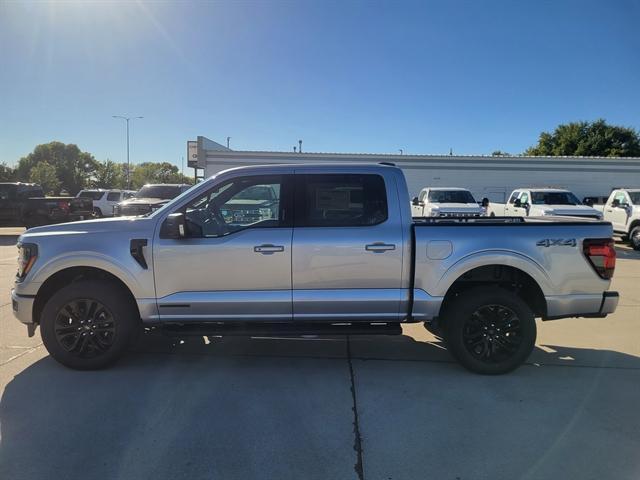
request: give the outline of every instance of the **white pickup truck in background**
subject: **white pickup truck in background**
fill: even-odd
[[[538,216],[566,216],[584,218],[602,219],[602,213],[591,207],[583,204],[572,192],[563,189],[543,188],[534,189],[528,188],[513,190],[507,204],[490,203],[487,208],[488,216],[513,216],[517,217]]]
[[[594,208],[602,212],[605,220],[611,222],[614,232],[629,240],[630,245],[636,250],[640,250],[640,188],[637,189],[617,189],[612,191],[608,199],[604,205],[594,205]]]
[[[413,198],[411,207],[412,217],[479,217],[486,215],[486,210],[478,204],[469,190],[463,188],[449,187],[427,187],[422,189],[418,197]]]

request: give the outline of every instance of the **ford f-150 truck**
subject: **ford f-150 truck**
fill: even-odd
[[[630,245],[636,250],[640,250],[640,188],[635,189],[617,189],[612,191],[605,205],[593,205],[598,210],[603,212],[605,220],[611,222],[614,232],[620,235],[629,241]]]
[[[488,216],[562,216],[585,218],[602,219],[602,213],[589,206],[585,205],[571,192],[567,190],[550,188],[522,188],[513,191],[507,204],[499,204],[491,203],[488,207]]]
[[[485,215],[485,210],[482,206],[478,204],[469,190],[462,188],[428,187],[421,190],[419,196],[412,199],[411,205],[412,217],[477,217]]]
[[[175,333],[205,335],[401,334],[403,323],[420,322],[441,337],[457,361],[474,372],[494,375],[512,370],[527,360],[536,339],[536,318],[603,317],[615,310],[619,294],[608,291],[616,260],[611,224],[602,221],[507,218],[412,218],[406,182],[401,169],[385,165],[305,165],[248,166],[224,171],[195,186],[148,216],[92,220],[32,229],[19,237],[19,265],[12,296],[14,316],[27,325],[30,336],[39,324],[44,345],[57,361],[76,369],[102,368],[118,359],[145,325]],[[260,189],[255,186],[270,188],[278,197],[278,208],[262,217],[223,215],[226,206]]]

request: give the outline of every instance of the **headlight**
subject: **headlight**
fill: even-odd
[[[37,251],[38,253],[37,245],[33,244],[18,244],[18,263],[17,280],[22,281],[30,271],[37,258]]]

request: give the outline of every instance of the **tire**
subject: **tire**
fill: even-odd
[[[630,232],[629,237],[629,243],[632,248],[637,251],[640,251],[640,225],[638,225],[633,228]]]
[[[526,303],[513,293],[495,286],[473,288],[458,295],[445,310],[441,322],[448,350],[459,363],[472,372],[491,375],[503,374],[512,371],[525,362],[534,348],[536,337],[536,327],[534,314]]]
[[[103,216],[101,209],[97,207],[96,206],[93,210],[93,216],[96,218],[102,218]]]
[[[140,330],[138,317],[136,309],[122,288],[110,281],[98,280],[87,280],[69,284],[55,293],[44,306],[40,320],[41,334],[44,345],[52,357],[60,363],[70,368],[80,370],[91,370],[104,368],[116,362],[136,338]]]

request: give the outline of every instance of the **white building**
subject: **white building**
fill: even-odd
[[[232,150],[204,137],[197,137],[197,159],[193,154],[189,156],[190,165],[204,169],[204,176],[208,177],[224,169],[245,165],[338,162],[369,163],[392,162],[403,170],[407,179],[410,195],[414,196],[425,186],[467,187],[478,200],[487,196],[491,201],[503,203],[512,190],[522,187],[552,187],[570,189],[580,198],[588,196],[606,196],[615,187],[640,187],[640,158],[580,157],[549,157],[458,155],[408,155],[388,154],[287,152],[267,151],[244,151]]]

